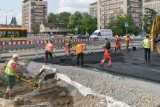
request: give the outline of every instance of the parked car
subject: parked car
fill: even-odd
[[[89,35],[79,35],[78,34],[77,39],[84,39],[89,38]]]
[[[141,33],[137,35],[137,38],[144,39],[146,38],[147,33]]]

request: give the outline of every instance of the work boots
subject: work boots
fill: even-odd
[[[8,99],[9,99],[9,94],[8,93],[4,93],[3,98]]]
[[[112,62],[110,60],[107,65],[107,67],[111,67],[112,66]]]

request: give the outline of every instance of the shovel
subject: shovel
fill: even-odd
[[[63,62],[64,60],[65,59],[61,59],[57,57],[57,56],[53,54],[53,56],[59,60],[61,61],[59,62]]]
[[[76,56],[70,61],[72,62],[78,57]]]

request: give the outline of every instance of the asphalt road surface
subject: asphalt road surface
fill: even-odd
[[[146,63],[144,60],[144,54],[143,49],[139,49],[135,51],[133,50],[131,50],[127,52],[124,49],[122,53],[111,53],[112,61],[113,64],[112,67],[107,67],[107,60],[105,64],[100,64],[101,61],[103,57],[103,52],[99,52],[86,54],[84,56],[84,64],[85,68],[90,69],[97,69],[102,71],[111,73],[119,75],[119,74],[122,75],[139,78],[156,82],[160,82],[160,65],[159,61],[160,61],[159,55],[155,54],[157,53],[152,53],[151,56],[151,61],[150,63]],[[74,55],[69,56],[71,57],[63,56],[55,56],[54,59],[54,64],[62,65],[64,66],[68,66],[73,65],[71,66],[76,66],[76,57],[73,61],[73,58],[76,56]],[[37,58],[36,57],[35,62],[44,62],[44,57],[40,57],[42,58]]]

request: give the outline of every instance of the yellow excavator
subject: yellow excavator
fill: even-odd
[[[160,54],[160,40],[159,27],[159,18],[156,14],[153,18],[153,23],[150,34],[150,38],[152,39],[151,46],[151,51],[155,51],[159,53],[157,54]]]

